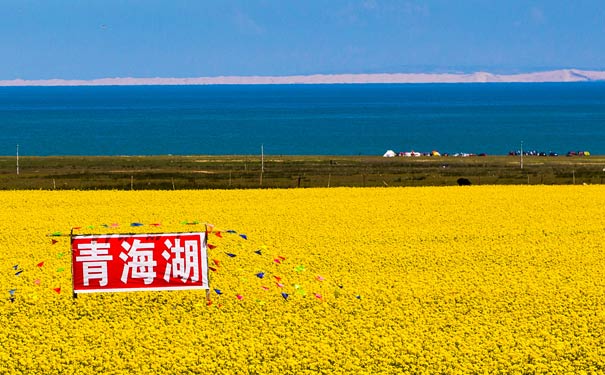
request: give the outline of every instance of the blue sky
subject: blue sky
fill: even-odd
[[[329,73],[432,72],[466,72],[484,70],[499,73],[508,73],[565,68],[605,70],[605,0],[491,0],[427,0],[323,0],[102,0],[0,0],[0,79],[46,79],[50,78],[85,79],[108,77],[186,77],[232,75],[285,75]]]

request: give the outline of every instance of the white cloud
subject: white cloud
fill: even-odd
[[[362,5],[365,9],[371,9],[369,10],[375,9],[377,8],[377,4],[376,0],[365,0]]]
[[[237,28],[244,33],[249,34],[261,35],[265,33],[265,28],[263,27],[248,15],[241,10],[236,8],[234,16],[234,22]]]
[[[402,6],[402,10],[405,14],[410,15],[429,16],[430,14],[430,10],[427,4],[419,4],[415,2],[407,1],[409,2],[405,2]]]

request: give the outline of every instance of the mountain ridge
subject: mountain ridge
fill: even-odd
[[[0,86],[4,87],[15,86],[120,86],[143,85],[226,85],[249,84],[353,84],[376,83],[531,83],[554,82],[580,82],[605,81],[605,71],[570,69],[512,74],[497,74],[481,71],[470,73],[385,73],[363,74],[325,74],[278,76],[231,76],[172,78],[155,77],[151,78],[122,77],[93,79],[89,80],[63,79],[23,80],[25,79],[0,80]]]

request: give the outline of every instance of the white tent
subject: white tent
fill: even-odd
[[[387,150],[383,156],[384,157],[395,157],[396,155],[396,153],[392,150]]]

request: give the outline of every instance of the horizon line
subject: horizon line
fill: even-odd
[[[149,85],[256,85],[279,84],[354,84],[377,83],[521,83],[572,82],[582,82],[605,81],[605,70],[584,70],[571,68],[564,69],[508,74],[497,74],[484,71],[469,73],[352,73],[272,76],[268,75],[250,75],[246,76],[230,75],[203,77],[176,78],[172,77],[149,77],[145,78],[127,77],[100,78],[94,79],[62,79],[58,78],[29,80],[25,79],[0,80],[0,87],[41,86],[126,86]]]

